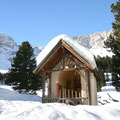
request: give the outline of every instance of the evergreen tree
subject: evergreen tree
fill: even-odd
[[[13,58],[13,62],[11,66],[12,66],[9,73],[5,76],[7,76],[6,80],[7,78],[7,83],[11,84],[12,85],[14,90],[18,90],[20,92],[24,91],[24,92],[32,94],[36,94],[36,90],[39,90],[41,86],[42,80],[41,82],[41,77],[34,74],[33,75],[33,71],[36,67],[36,63],[32,47],[31,46],[29,43],[30,42],[23,42],[16,54],[17,55]]]
[[[100,91],[101,91],[101,87],[104,86],[105,86],[105,81],[104,72],[99,68],[98,67],[98,71],[100,78],[101,79],[97,81],[97,90]]]
[[[0,81],[4,80],[2,79],[4,78],[2,73],[0,73]]]
[[[96,59],[96,63],[98,68],[98,71],[100,78],[99,82],[98,80],[97,83],[98,91],[100,91],[101,87],[106,85],[106,81],[109,79],[105,79],[105,77],[104,73],[111,73],[112,71],[111,66],[112,68],[112,58],[108,57],[109,56],[104,57],[96,56],[98,57],[94,59]]]
[[[113,74],[112,72],[113,80],[113,85],[118,89],[120,89],[120,0],[119,0],[115,3],[117,4],[112,4],[111,7],[111,12],[114,14],[115,22],[112,23],[113,31],[113,32],[110,36],[105,43],[105,45],[109,48],[111,48],[111,50],[114,54],[112,58],[112,68]]]
[[[103,62],[101,57],[99,55],[96,59],[96,63],[98,68],[98,72],[100,77],[100,80],[97,81],[97,90],[100,91],[101,91],[101,87],[105,85],[105,79],[104,75]]]

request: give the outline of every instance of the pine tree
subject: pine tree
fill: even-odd
[[[30,42],[23,42],[16,54],[17,55],[13,58],[13,62],[11,66],[12,66],[9,73],[8,72],[7,79],[6,77],[8,83],[12,85],[14,90],[18,90],[19,92],[23,92],[23,91],[27,93],[34,94],[36,94],[36,90],[40,89],[42,81],[41,82],[41,77],[34,74],[33,75],[33,71],[36,67],[36,63],[35,58],[32,47],[31,46],[29,43]]]
[[[104,86],[105,86],[105,81],[104,72],[105,68],[104,70],[103,65],[104,67],[103,63],[105,62],[101,61],[104,59],[99,56],[96,58],[96,63],[98,68],[98,72],[99,74],[100,80],[97,81],[97,90],[100,91],[101,91],[101,87]]]
[[[4,80],[2,79],[4,78],[2,73],[0,71],[0,81]]]
[[[112,68],[113,74],[112,72],[113,80],[113,85],[118,89],[120,89],[120,0],[119,0],[115,3],[117,4],[112,4],[111,7],[111,12],[114,14],[115,22],[112,23],[113,31],[113,32],[110,36],[105,43],[105,45],[109,48],[111,48],[111,50],[114,54],[112,58]]]
[[[112,69],[112,58],[108,57],[109,56],[103,57],[97,56],[96,60],[97,68],[98,66],[98,71],[100,79],[101,80],[97,81],[98,92],[99,90],[100,92],[101,87],[106,85],[107,78],[106,80],[105,77],[104,73],[111,73],[112,71],[111,67]]]

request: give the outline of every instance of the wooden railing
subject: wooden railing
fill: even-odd
[[[55,102],[64,103],[72,105],[76,105],[81,104],[82,105],[87,104],[88,97],[87,99],[87,97],[83,97],[69,98],[49,98],[45,97],[43,98],[45,103],[50,103]]]
[[[44,96],[43,99],[44,103],[48,103],[55,102],[64,103],[72,105],[76,105],[80,104],[84,105],[83,104],[87,105],[88,103],[88,97],[85,97],[81,96],[81,95],[80,91],[75,90],[77,91],[74,90],[76,89],[68,89],[64,87],[63,87],[57,83],[56,86],[56,98],[51,97],[48,95],[49,96]]]
[[[56,88],[57,92],[56,90],[57,94],[57,98],[74,98],[81,97],[81,92],[80,91],[82,90],[79,90],[79,91],[71,88],[71,89],[66,88],[61,85],[60,86],[57,82],[56,84]]]

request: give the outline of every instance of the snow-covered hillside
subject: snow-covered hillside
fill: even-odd
[[[17,43],[12,39],[13,38],[2,33],[0,33],[0,70],[8,70],[11,66],[12,58],[13,58],[15,54],[18,49],[19,45],[15,44]],[[35,56],[37,56],[43,48],[41,47],[33,47]]]
[[[18,46],[17,45],[11,37],[6,35],[2,33],[0,33],[0,69],[4,70],[8,70],[6,69],[10,68],[11,64],[10,63],[11,59],[14,55],[16,51],[18,48]]]
[[[41,103],[41,96],[29,95],[24,94],[20,94],[17,92],[12,90],[10,86],[4,85],[0,85],[0,120],[81,120],[120,120],[120,102],[118,102],[106,103],[105,105],[95,106],[80,105],[74,106],[67,105],[63,103],[47,103],[45,104]],[[120,101],[120,93],[114,91],[114,93],[110,92],[109,90],[109,94],[116,99]],[[103,92],[98,93],[98,97],[101,97],[102,100],[107,99],[108,101],[109,97],[107,98],[105,98],[105,97],[107,93],[105,91]],[[40,93],[41,93],[41,91],[37,91]]]
[[[41,51],[42,51],[43,47],[37,47],[33,46],[34,54],[36,56],[36,58]]]
[[[104,43],[112,32],[112,30],[111,30],[107,32],[106,31],[102,32],[97,32],[93,34],[89,34],[84,36],[79,36],[81,37],[74,36],[73,39],[77,41],[77,42],[81,44],[87,48],[90,49],[90,50],[95,56],[100,55],[102,57],[106,56],[106,55],[111,57],[113,55],[110,51],[109,53],[105,47],[104,49]]]

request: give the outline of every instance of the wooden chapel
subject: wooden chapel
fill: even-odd
[[[35,70],[34,71],[35,74],[39,74],[42,75],[43,79],[43,84],[42,101],[43,103],[54,102],[59,102],[74,105],[80,104],[91,105],[96,105],[97,103],[97,86],[96,82],[99,78],[96,69],[97,69],[93,54],[83,46],[78,43],[72,39],[65,35],[59,35],[51,41],[50,42],[42,51],[38,56],[37,60],[38,64]]]

